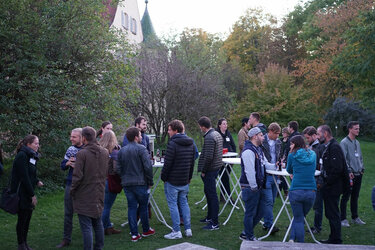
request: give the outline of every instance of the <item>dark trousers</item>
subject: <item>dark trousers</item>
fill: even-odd
[[[358,217],[358,201],[361,185],[362,179],[362,175],[358,175],[354,177],[353,181],[353,185],[351,189],[347,189],[347,190],[343,195],[341,199],[340,207],[341,215],[341,220],[345,220],[346,218],[347,212],[346,214],[347,207],[347,203],[350,197],[350,207],[352,218],[353,219],[359,218]]]
[[[31,209],[20,209],[18,212],[18,219],[16,227],[17,236],[18,244],[22,244],[27,242],[27,236],[29,228],[29,226],[33,210]]]
[[[63,239],[67,240],[67,241],[71,242],[72,231],[73,227],[73,203],[70,194],[71,183],[67,183],[66,188],[65,186],[64,205],[64,226]]]
[[[207,219],[211,219],[213,224],[218,224],[218,220],[219,204],[218,198],[216,190],[216,183],[215,181],[218,174],[218,171],[214,171],[210,172],[206,172],[204,177],[202,177],[202,178],[204,185],[204,192],[206,197],[208,210],[207,217]]]
[[[316,192],[316,196],[313,208],[315,212],[314,221],[314,226],[317,230],[321,231],[322,229],[323,209],[323,204],[322,193],[320,189],[319,188]]]
[[[229,196],[231,192],[230,189],[230,175],[231,169],[229,168],[227,168],[228,172],[226,170],[225,166],[222,166],[219,172],[219,176],[224,170],[224,172],[221,178],[221,183],[222,181],[223,186],[221,184],[220,187],[220,192],[221,196],[225,197],[225,191]],[[224,186],[224,189],[223,187]]]
[[[341,236],[341,224],[339,207],[339,203],[340,195],[331,195],[325,194],[324,190],[322,190],[323,200],[324,200],[325,214],[326,217],[329,221],[330,226],[330,230],[329,241],[336,244],[340,244],[342,243]]]

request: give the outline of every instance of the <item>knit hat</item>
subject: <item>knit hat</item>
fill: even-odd
[[[254,136],[260,133],[262,133],[260,129],[257,127],[255,127],[249,130],[251,131],[248,132],[248,136],[250,139]]]

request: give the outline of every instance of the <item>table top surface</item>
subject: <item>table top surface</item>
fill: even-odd
[[[269,174],[283,176],[290,176],[290,174],[285,170],[287,169],[282,169],[282,171],[272,170],[267,170],[265,171]],[[315,176],[319,176],[320,175],[320,171],[316,170],[315,172]]]
[[[228,152],[222,155],[224,156],[222,157],[227,158],[234,157],[238,156],[238,153],[234,152]]]

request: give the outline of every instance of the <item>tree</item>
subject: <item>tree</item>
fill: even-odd
[[[115,123],[124,119],[124,99],[133,96],[133,92],[130,88],[134,71],[131,61],[132,55],[124,37],[115,30],[110,30],[107,21],[104,17],[105,7],[101,1],[68,1],[48,0],[34,1],[28,0],[22,1],[11,0],[1,1],[0,10],[0,91],[1,95],[0,104],[0,128],[5,142],[5,150],[9,152],[14,149],[16,142],[30,132],[40,137],[42,153],[49,156],[62,156],[66,147],[66,138],[72,128],[89,125],[94,126],[100,124],[102,120],[110,119]]]
[[[275,64],[269,64],[265,71],[249,77],[249,87],[244,98],[240,102],[235,112],[233,110],[230,120],[233,121],[240,121],[243,117],[247,117],[252,112],[259,112],[262,118],[262,123],[268,124],[272,122],[277,122],[284,126],[291,120],[297,120],[300,124],[301,127],[319,123],[319,115],[315,105],[309,100],[314,97],[301,85],[295,85],[293,77],[288,73],[286,69]],[[234,127],[235,131],[240,127]]]
[[[137,61],[139,70],[139,77],[137,81],[137,88],[141,96],[139,100],[127,106],[134,116],[141,114],[145,115],[149,122],[151,130],[156,134],[157,143],[163,143],[167,136],[168,122],[174,119],[179,119],[183,121],[187,130],[191,132],[197,131],[197,121],[203,114],[214,120],[226,114],[227,107],[231,102],[224,85],[224,80],[231,81],[227,74],[232,74],[231,70],[224,71],[225,63],[225,57],[221,50],[222,42],[217,36],[207,33],[200,29],[191,29],[183,32],[176,38],[162,43],[157,40],[147,42],[141,47]]]

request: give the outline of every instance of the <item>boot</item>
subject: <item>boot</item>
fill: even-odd
[[[27,250],[26,245],[27,244],[23,243],[18,245],[18,250]]]
[[[109,228],[106,228],[105,231],[105,235],[117,234],[121,233],[121,230],[114,229],[113,227]]]
[[[68,246],[70,243],[71,242],[65,239],[64,238],[60,244],[55,247],[58,248],[62,248]]]

